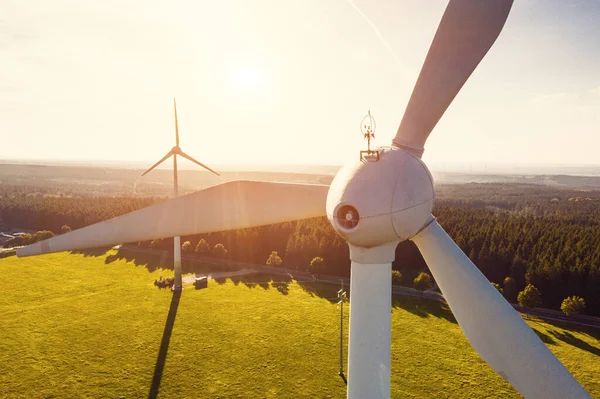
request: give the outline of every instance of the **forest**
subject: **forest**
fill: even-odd
[[[488,278],[501,286],[507,276],[514,280],[514,287],[505,287],[506,298],[514,302],[517,294],[528,284],[534,284],[541,293],[543,306],[559,310],[561,303],[567,296],[576,295],[585,298],[587,315],[600,315],[600,191],[559,188],[536,185],[492,183],[474,183],[457,185],[438,185],[434,214],[442,226]],[[188,239],[194,247],[203,238],[211,248],[220,243],[226,248],[228,259],[264,264],[272,251],[277,251],[283,260],[282,267],[305,269],[316,255],[324,259],[323,274],[348,276],[350,264],[347,244],[336,233],[325,218],[312,219],[235,231],[219,232],[182,238],[182,243]],[[58,234],[65,225],[75,229],[165,200],[165,197],[130,197],[60,196],[52,195],[51,190],[42,192],[33,187],[0,185],[0,230],[12,227],[34,230],[48,230]],[[409,285],[416,276],[427,268],[419,252],[411,242],[403,242],[398,247],[393,268],[400,271],[405,284]],[[172,240],[161,240],[154,245],[172,251]]]

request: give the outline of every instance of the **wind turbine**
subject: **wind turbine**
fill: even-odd
[[[196,160],[182,151],[179,145],[178,118],[177,113],[176,100],[174,97],[175,136],[176,140],[176,144],[163,158],[142,174],[142,177],[148,173],[170,157],[173,156],[174,188],[174,197],[178,197],[178,181],[177,158],[178,155],[202,167],[219,176],[217,172]],[[180,236],[174,236],[174,283],[173,290],[182,290],[181,251]]]
[[[370,158],[344,167],[338,173],[330,186],[242,181],[230,182],[155,205],[16,250],[18,257],[126,242],[251,227],[326,215],[337,232],[348,241],[351,261],[350,320],[348,364],[348,399],[390,398],[391,291],[391,267],[397,243],[411,239],[421,252],[463,332],[473,347],[492,368],[527,398],[591,398],[588,394],[511,306],[444,231],[431,214],[434,200],[434,190],[431,174],[421,159],[427,137],[468,78],[498,37],[510,12],[513,0],[450,0],[428,53],[392,146],[379,149],[379,158]]]

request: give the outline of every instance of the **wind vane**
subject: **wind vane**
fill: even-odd
[[[370,145],[370,141],[375,138],[376,123],[374,118],[371,114],[369,110],[367,115],[363,119],[361,122],[361,132],[368,143],[368,149],[360,151],[360,160],[369,162],[378,161],[379,159],[379,151],[375,150],[371,150]]]

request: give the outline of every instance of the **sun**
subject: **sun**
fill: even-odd
[[[235,79],[238,84],[245,86],[254,86],[258,83],[259,79],[257,70],[251,67],[245,66],[246,67],[241,67],[236,70],[235,75]]]
[[[228,102],[228,106],[240,106],[248,109],[263,106],[267,106],[271,103],[271,99],[274,94],[274,90],[273,77],[268,68],[258,63],[238,63],[230,66],[223,75],[225,79],[224,94]]]

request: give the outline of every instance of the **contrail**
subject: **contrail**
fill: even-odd
[[[350,5],[358,12],[371,27],[374,31],[377,36],[383,44],[394,57],[401,63],[403,62],[398,55],[397,55],[389,44],[380,32],[374,23],[366,16],[354,2],[353,0],[347,0]]]

